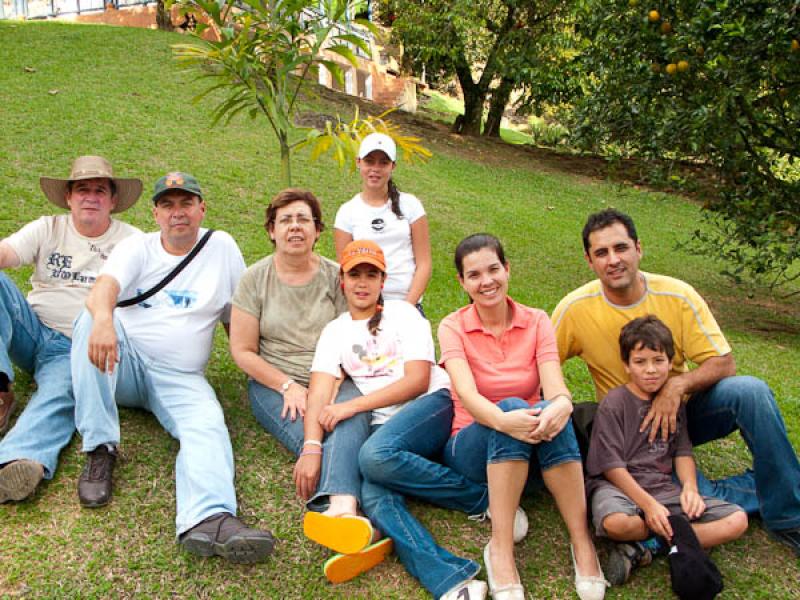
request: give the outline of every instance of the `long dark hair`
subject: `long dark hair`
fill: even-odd
[[[400,198],[400,194],[399,190],[391,177],[390,177],[388,181],[388,194],[391,205],[392,212],[396,215],[399,220],[404,218],[399,205]]]
[[[384,303],[382,292],[378,298],[375,312],[368,322],[367,325],[369,331],[371,335],[376,336],[380,330],[379,326],[382,319]]]

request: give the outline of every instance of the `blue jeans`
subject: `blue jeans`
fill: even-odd
[[[732,477],[712,482],[698,473],[698,486],[701,494],[714,496],[740,506],[751,515],[759,513],[768,529],[780,530],[800,527],[800,466],[797,455],[788,439],[784,422],[771,390],[762,380],[747,376],[736,376],[723,379],[709,389],[692,395],[687,405],[688,430],[692,443],[697,445],[726,436],[738,429],[753,456],[753,469]]]
[[[361,476],[358,466],[358,454],[361,446],[370,433],[371,412],[362,412],[347,420],[340,422],[330,434],[326,435],[323,446],[323,456],[320,481],[315,495],[308,501],[307,506],[310,510],[325,511],[329,505],[328,496],[333,494],[350,495],[360,499],[361,491]],[[283,396],[277,391],[250,380],[249,389],[252,410],[260,424],[283,445],[297,457],[302,451],[304,437],[303,418],[298,416],[294,421],[288,416],[282,418]],[[336,404],[348,401],[362,395],[351,379],[345,378],[342,383],[335,399]]]
[[[476,575],[481,567],[474,561],[455,556],[436,544],[430,533],[408,512],[403,495],[425,500],[440,506],[475,514],[485,511],[488,504],[488,493],[485,485],[476,484],[437,462],[449,436],[453,415],[453,405],[448,390],[443,389],[417,399],[397,413],[385,424],[379,427],[360,449],[359,462],[364,480],[361,494],[364,512],[377,527],[393,540],[398,557],[409,572],[437,599],[457,584]]]
[[[45,478],[53,478],[61,449],[68,444],[75,430],[74,417],[74,399],[72,391],[70,368],[70,356],[71,340],[65,335],[42,324],[39,319],[16,286],[4,273],[0,273],[0,370],[13,382],[14,374],[12,362],[22,369],[33,374],[37,387],[14,426],[0,442],[0,464],[19,459],[33,460],[43,465]]]
[[[236,513],[233,454],[223,412],[213,390],[201,372],[183,371],[144,356],[128,338],[120,322],[115,317],[114,325],[118,339],[119,362],[111,375],[99,371],[88,359],[88,341],[93,322],[90,314],[84,310],[76,320],[73,336],[72,371],[76,401],[76,425],[83,439],[83,451],[88,452],[105,443],[118,445],[121,439],[117,405],[140,408],[150,411],[173,437],[179,441],[180,447],[176,460],[176,527],[178,536],[208,517],[220,512]]]
[[[533,444],[527,443],[475,422],[461,430],[446,443],[444,457],[444,463],[474,482],[483,484],[487,482],[487,465],[511,461],[528,461],[530,464],[527,487],[541,487],[541,472],[567,462],[581,462],[580,453],[571,420],[552,441]],[[530,408],[528,402],[519,398],[508,398],[496,403],[505,412]],[[541,401],[533,406],[543,409],[550,404],[546,401]]]

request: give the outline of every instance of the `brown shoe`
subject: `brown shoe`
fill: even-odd
[[[33,494],[36,488],[43,478],[44,468],[40,463],[27,459],[20,459],[6,464],[0,469],[0,503],[12,501],[19,502]]]
[[[4,434],[7,429],[16,404],[13,391],[9,389],[8,391],[0,392],[0,435]]]
[[[187,551],[200,556],[207,557],[216,555],[221,556],[234,563],[252,563],[265,561],[274,549],[275,541],[270,532],[248,528],[237,518],[229,513],[218,513],[204,520],[180,536],[180,542]]]
[[[117,455],[116,450],[110,451],[104,443],[94,450],[87,453],[87,461],[79,478],[78,485],[78,494],[81,505],[91,508],[101,507],[109,503],[112,496],[112,475]]]

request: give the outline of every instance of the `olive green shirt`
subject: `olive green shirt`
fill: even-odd
[[[310,375],[310,368],[318,339],[325,325],[346,310],[347,305],[340,286],[339,264],[321,256],[318,272],[308,283],[292,287],[280,281],[273,266],[273,254],[251,265],[241,277],[232,301],[234,306],[259,320],[259,355],[272,366],[279,369],[298,382],[307,386]]]

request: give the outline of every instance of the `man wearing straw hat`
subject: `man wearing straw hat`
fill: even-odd
[[[6,432],[15,403],[11,386],[14,376],[12,363],[33,374],[37,387],[13,429],[0,442],[0,502],[20,501],[30,496],[43,478],[53,478],[59,453],[74,433],[74,400],[71,382],[70,355],[73,320],[83,307],[86,297],[107,257],[116,244],[139,230],[112,218],[111,214],[125,211],[136,202],[142,190],[141,180],[114,177],[111,164],[103,157],[81,156],[74,160],[69,178],[40,177],[40,186],[48,200],[69,213],[40,217],[0,242],[0,269],[33,264],[32,289],[26,299],[8,276],[0,272],[0,434]]]

